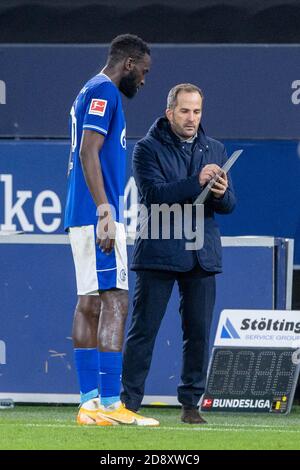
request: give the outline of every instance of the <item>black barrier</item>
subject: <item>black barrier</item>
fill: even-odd
[[[287,43],[300,42],[300,6],[298,0],[263,0],[208,0],[190,0],[183,4],[181,0],[111,0],[74,0],[70,2],[47,0],[40,2],[32,0],[12,0],[0,3],[0,41],[14,43],[20,42],[69,43],[87,42],[91,43],[110,42],[113,36],[126,32],[133,32],[152,42],[199,43],[257,43],[261,42],[276,43]]]

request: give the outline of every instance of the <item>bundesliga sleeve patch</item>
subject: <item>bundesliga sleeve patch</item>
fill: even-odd
[[[88,113],[90,114],[97,115],[102,117],[104,116],[107,104],[107,100],[101,99],[92,99]]]

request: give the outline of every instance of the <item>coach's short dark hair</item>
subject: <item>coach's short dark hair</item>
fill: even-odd
[[[114,38],[110,46],[108,57],[108,63],[114,64],[124,59],[124,58],[131,57],[138,60],[144,58],[142,57],[146,54],[150,55],[150,49],[146,42],[139,37],[135,35],[129,34],[123,34]]]
[[[172,109],[176,107],[178,94],[182,91],[190,93],[193,92],[198,92],[202,99],[204,99],[204,97],[203,93],[201,89],[195,85],[188,83],[182,83],[184,84],[179,84],[173,87],[169,92],[167,99],[167,109]]]

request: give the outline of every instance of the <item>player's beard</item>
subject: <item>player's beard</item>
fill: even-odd
[[[136,82],[136,74],[134,70],[132,70],[127,76],[122,78],[120,82],[119,88],[122,93],[128,98],[133,98],[137,92],[138,88]]]

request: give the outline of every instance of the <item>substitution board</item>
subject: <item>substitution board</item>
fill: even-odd
[[[201,401],[201,411],[223,411],[288,413],[292,405],[299,374],[300,362],[300,312],[292,311],[224,310],[221,315],[209,366],[206,388]]]

